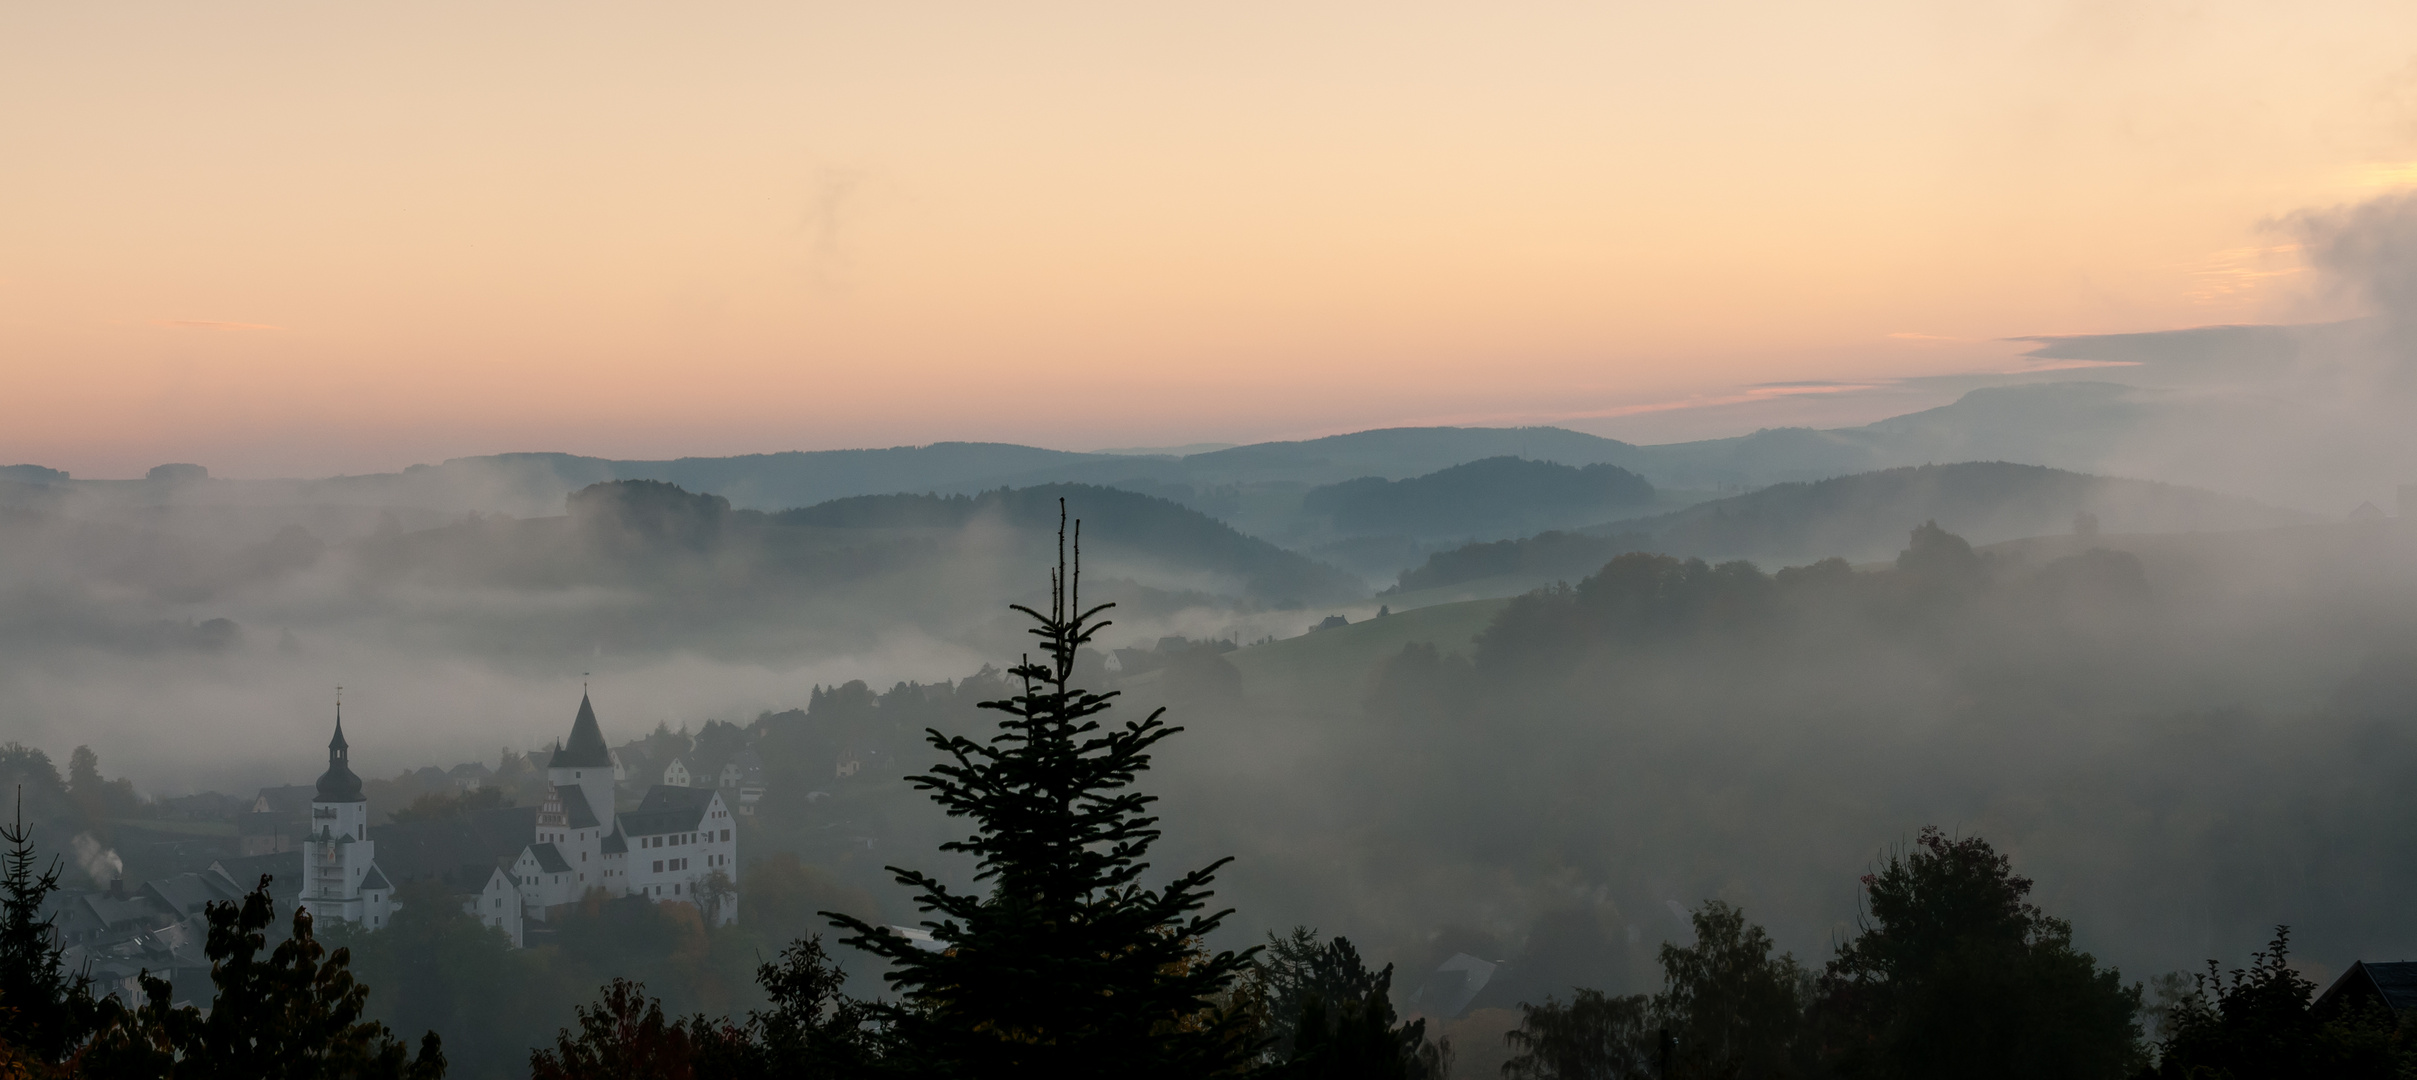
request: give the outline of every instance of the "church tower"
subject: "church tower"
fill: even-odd
[[[614,764],[588,695],[584,693],[568,740],[559,746],[549,761],[548,781],[567,798],[575,791],[583,795],[594,820],[600,823],[611,823],[615,818]]]
[[[329,745],[328,767],[318,780],[312,806],[309,836],[303,845],[304,879],[298,905],[311,911],[314,919],[334,918],[373,927],[384,926],[390,911],[391,887],[374,865],[374,842],[367,837],[368,807],[360,778],[349,769],[349,747],[341,726],[341,704],[339,700],[334,734]]]

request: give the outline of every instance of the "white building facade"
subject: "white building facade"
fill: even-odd
[[[543,923],[595,892],[607,898],[630,896],[695,905],[711,925],[729,924],[737,916],[737,828],[730,806],[717,789],[654,785],[635,809],[623,814],[615,806],[616,762],[605,744],[591,701],[584,695],[570,735],[548,761],[548,787],[523,843],[516,825],[503,834],[447,833],[452,867],[471,857],[480,869],[468,875],[424,868],[416,874],[449,879],[462,908],[521,947],[530,923]],[[339,717],[326,772],[318,781],[304,853],[304,882],[297,902],[317,919],[334,918],[373,929],[389,925],[396,909],[393,886],[377,864],[362,782],[349,768],[349,751]],[[398,859],[414,850],[407,841]]]

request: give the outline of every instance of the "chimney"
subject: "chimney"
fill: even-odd
[[[124,882],[122,877],[113,877],[110,881],[108,887],[108,896],[113,899],[123,899],[125,895],[124,890]]]

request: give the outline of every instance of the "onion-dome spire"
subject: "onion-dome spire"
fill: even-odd
[[[334,733],[329,744],[329,762],[327,770],[317,781],[315,801],[333,803],[365,801],[362,782],[349,768],[349,748],[341,727],[341,702],[339,689]]]

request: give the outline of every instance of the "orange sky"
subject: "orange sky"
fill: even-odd
[[[1072,448],[1294,437],[1391,424],[1555,422],[1625,437],[1729,434],[1739,415],[1651,406],[1733,400],[1777,380],[1863,380],[2012,366],[2011,335],[2132,330],[2310,316],[2307,286],[2272,219],[2417,179],[2417,8],[2404,4],[1383,4],[253,3],[17,4],[0,13],[0,458],[117,477],[176,459],[226,475],[325,475],[512,449],[653,457],[993,438]]]

